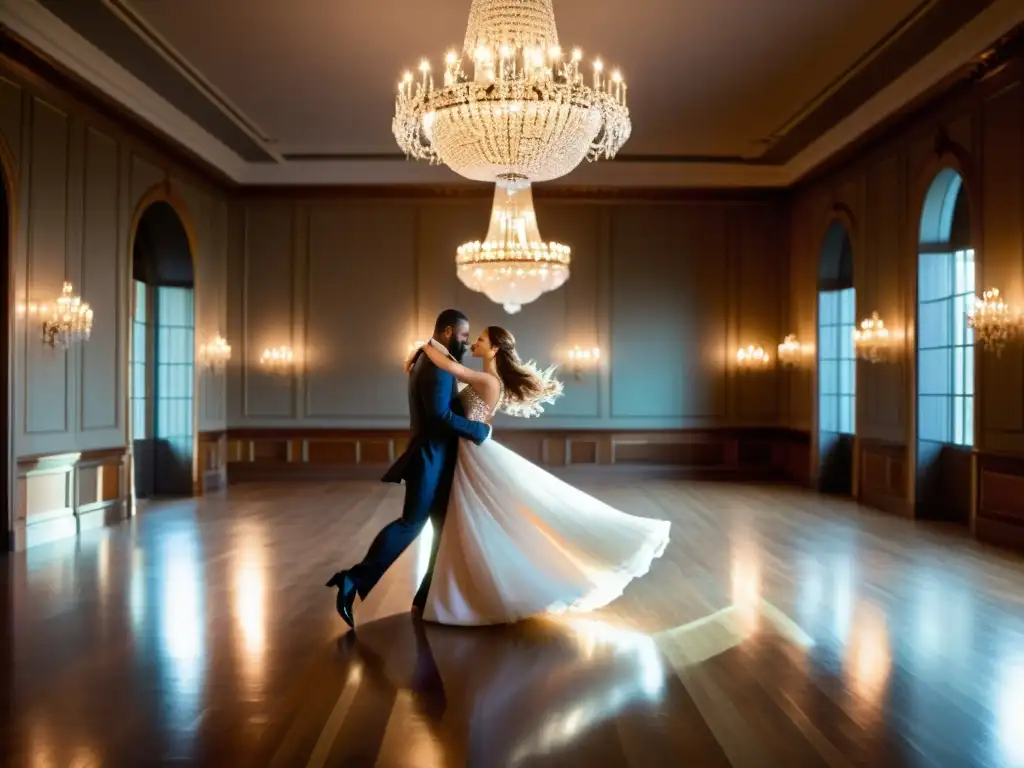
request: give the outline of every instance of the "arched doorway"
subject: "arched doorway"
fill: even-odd
[[[967,325],[966,315],[975,294],[975,264],[970,205],[961,174],[949,167],[940,170],[928,188],[922,209],[918,241],[918,275],[916,332],[917,360],[917,473],[916,512],[919,517],[969,522],[970,511],[970,456],[974,441],[974,333]]]
[[[174,206],[166,200],[156,200],[145,207],[136,227],[132,251],[133,303],[131,338],[131,422],[133,450],[133,490],[136,498],[192,495],[195,436],[194,401],[194,273],[192,249],[186,228]]]
[[[841,219],[834,219],[828,227],[822,245],[819,260],[818,293],[818,486],[822,492],[850,495],[853,490],[853,461],[856,420],[856,365],[852,339],[855,323],[855,290],[853,286],[853,252],[849,229]]]

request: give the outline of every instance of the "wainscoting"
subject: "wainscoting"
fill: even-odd
[[[549,467],[622,466],[634,468],[666,469],[691,476],[737,479],[784,479],[806,484],[809,452],[809,435],[787,429],[753,428],[664,431],[502,430],[495,436],[504,444],[536,464]],[[230,483],[263,480],[372,476],[381,472],[407,448],[408,431],[327,429],[232,429],[227,432],[227,472]]]
[[[81,531],[118,522],[127,516],[129,488],[127,452],[123,447],[86,452],[22,458],[17,463],[18,501],[10,545],[12,549],[21,549],[50,541],[75,535]]]
[[[977,473],[975,485],[976,493],[976,513],[975,530],[978,540],[1002,546],[1024,549],[1024,457],[1018,457],[976,454],[975,458]]]
[[[911,516],[911,510],[907,501],[907,449],[903,444],[868,438],[859,438],[857,442],[858,446],[858,499],[861,504],[886,512],[902,516]]]
[[[196,491],[197,495],[225,488],[227,484],[227,468],[228,446],[227,432],[223,430],[203,432],[198,433],[198,479]]]

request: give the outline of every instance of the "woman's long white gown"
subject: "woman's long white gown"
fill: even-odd
[[[567,484],[490,438],[480,446],[461,439],[452,490],[423,619],[449,625],[487,625],[509,623],[541,614],[598,609],[616,599],[632,579],[647,573],[653,560],[663,554],[669,539],[670,522],[632,516],[617,510]],[[410,610],[413,598],[427,568],[433,533],[430,523],[354,610],[357,623],[365,623]],[[493,412],[469,386],[461,394],[468,419],[490,422]]]

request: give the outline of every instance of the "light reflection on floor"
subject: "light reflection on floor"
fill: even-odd
[[[900,536],[914,554],[904,557],[881,536],[856,536],[854,523],[828,522],[829,545],[795,525],[788,538],[772,529],[756,531],[756,517],[745,512],[744,523],[722,533],[707,553],[681,536],[668,558],[604,612],[553,618],[544,630],[423,628],[420,636],[410,620],[378,635],[362,627],[354,662],[316,724],[317,748],[311,743],[301,759],[324,766],[360,695],[390,685],[396,705],[384,747],[393,765],[452,764],[448,747],[461,744],[467,755],[502,754],[512,765],[573,748],[628,711],[647,712],[669,688],[712,661],[754,654],[758,638],[777,637],[807,675],[825,675],[830,694],[864,733],[906,731],[915,743],[961,755],[966,742],[985,765],[1024,765],[1024,622],[1019,597],[1024,580],[1013,562],[986,571],[988,556]],[[323,564],[336,559],[334,550],[314,557],[321,535],[320,518],[310,512],[311,526],[293,540],[280,534],[285,516],[250,516],[244,507],[203,518],[182,504],[171,514],[157,511],[123,530],[95,531],[70,544],[52,544],[9,559],[7,595],[10,625],[11,712],[22,716],[15,738],[39,765],[109,764],[104,723],[78,706],[77,691],[101,692],[107,680],[118,679],[119,706],[138,718],[165,757],[185,759],[227,721],[235,744],[244,742],[233,716],[246,704],[267,718],[255,734],[268,730],[312,648],[331,651],[325,670],[345,655],[334,646],[342,630],[321,585]],[[438,681],[423,683],[423,667],[436,669]]]

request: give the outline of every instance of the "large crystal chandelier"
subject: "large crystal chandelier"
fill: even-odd
[[[631,126],[626,100],[627,87],[618,71],[607,73],[600,59],[593,61],[591,83],[585,83],[579,48],[565,56],[559,44],[552,0],[472,0],[462,55],[448,52],[443,75],[436,81],[427,61],[421,62],[418,78],[408,72],[399,84],[392,130],[399,146],[410,157],[444,164],[467,179],[489,182],[510,179],[538,182],[565,176],[586,159],[612,158],[630,136]],[[470,70],[462,68],[466,59]]]
[[[531,186],[528,182],[499,180],[496,185],[489,228],[484,242],[470,242],[458,247],[456,261],[458,278],[470,289],[484,294],[511,314],[518,312],[524,304],[534,301],[544,292],[555,290],[565,283],[569,276],[570,247],[553,242],[547,243],[541,239],[534,209]]]
[[[392,129],[397,142],[407,156],[445,165],[467,179],[497,183],[487,240],[462,245],[457,252],[457,275],[468,288],[482,292],[513,314],[545,292],[559,288],[569,278],[570,248],[541,240],[533,206],[530,184],[566,176],[583,161],[614,157],[631,134],[626,84],[618,70],[607,73],[600,59],[594,60],[589,84],[585,81],[579,48],[566,55],[560,47],[551,0],[472,0],[462,54],[448,52],[443,75],[436,83],[428,61],[420,63],[418,78],[407,72],[399,84]]]

